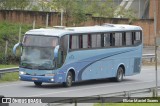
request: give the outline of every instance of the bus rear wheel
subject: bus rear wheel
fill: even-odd
[[[35,82],[33,83],[37,86],[41,86],[42,84],[42,82]]]
[[[65,87],[69,87],[72,86],[73,77],[71,72],[69,71],[66,78],[66,82],[63,82],[63,86]]]
[[[121,67],[119,67],[117,71],[117,76],[116,74],[115,81],[117,82],[121,82],[123,79],[124,73],[124,69]]]

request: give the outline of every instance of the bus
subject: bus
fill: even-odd
[[[122,81],[124,76],[129,76],[137,74],[141,72],[142,50],[143,46],[142,39],[142,28],[138,26],[121,24],[104,24],[100,26],[96,25],[95,26],[75,27],[63,27],[43,28],[30,30],[26,32],[21,43],[16,44],[13,49],[14,54],[16,53],[16,49],[19,45],[21,48],[21,54],[19,70],[19,76],[20,80],[27,81],[32,81],[36,86],[40,86],[44,83],[59,83],[63,84],[66,88],[71,86],[73,82],[96,79],[100,79],[111,78],[118,82]]]

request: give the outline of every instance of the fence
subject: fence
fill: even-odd
[[[98,95],[94,95],[86,97],[75,97],[62,100],[56,101],[54,101],[51,103],[46,104],[49,106],[60,106],[68,104],[73,104],[73,106],[77,106],[79,102],[80,103],[101,103],[101,106],[105,105],[102,103],[108,103],[121,102],[125,102],[126,104],[127,100],[138,99],[142,99],[142,97],[144,101],[145,98],[150,98],[148,99],[152,100],[151,96],[152,94],[152,97],[155,97],[155,94],[156,90],[153,86],[152,88],[148,88],[133,90],[120,92],[105,94]],[[160,102],[160,98],[154,98],[154,102]],[[160,90],[160,85],[158,88],[158,93]]]
[[[149,62],[154,62],[155,60],[155,54],[143,54],[143,55],[142,59],[145,60],[149,60]]]
[[[33,22],[37,24],[35,25],[42,26],[46,26],[46,20],[48,19],[47,23],[48,23],[49,26],[55,26],[60,25],[61,21],[60,13],[56,12],[46,12],[30,11],[12,10],[0,10],[0,21],[7,21],[11,22],[24,23],[32,25],[33,23]],[[144,36],[144,45],[148,46],[153,45],[154,45],[154,20],[152,19],[139,19],[141,20],[136,20],[131,24],[141,26],[143,30]],[[86,14],[88,20],[84,22],[81,23],[80,26],[84,26],[97,25],[104,23],[122,24],[129,24],[130,22],[130,20],[128,19],[122,18],[124,19],[117,18],[113,18],[95,17],[91,16],[93,15],[88,14],[87,16]],[[63,24],[64,25],[69,21],[65,20],[65,16],[64,15]],[[68,26],[73,26],[72,24]],[[71,18],[70,20],[72,20]]]
[[[18,69],[18,67],[13,67],[15,68],[10,68],[0,69],[0,74],[13,72],[18,72],[19,67]]]

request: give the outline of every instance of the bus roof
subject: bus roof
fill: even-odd
[[[32,35],[40,35],[55,36],[62,36],[68,34],[89,33],[109,32],[123,31],[127,31],[142,30],[142,28],[138,26],[131,25],[117,24],[105,24],[101,26],[93,26],[77,27],[67,27],[61,28],[63,27],[59,28],[43,28],[30,30],[25,33],[25,34],[29,35],[27,34]]]

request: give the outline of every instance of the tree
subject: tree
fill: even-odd
[[[46,0],[37,0],[37,4],[40,10],[43,11],[50,11],[51,8],[50,1]],[[35,8],[35,5],[34,6]]]
[[[127,10],[123,7],[120,6],[116,9],[118,10],[115,10],[114,14],[115,12],[114,17],[119,18],[128,18],[129,19],[129,23],[130,23],[134,20],[136,19],[135,11],[134,11],[130,9]]]
[[[70,23],[71,24],[75,26],[86,20],[86,14],[84,10],[83,5],[85,4],[83,0],[52,0],[52,6],[51,4],[52,9],[58,12],[64,11],[63,12],[65,19],[65,24],[67,27]]]
[[[92,0],[87,0],[87,5],[88,5],[86,9],[87,13],[91,13],[93,16],[98,17],[109,17],[110,18],[114,16],[115,4],[114,6],[113,0],[94,0],[90,1]]]
[[[30,0],[0,0],[0,9],[9,10],[15,10],[13,9],[21,10],[25,10],[29,5],[31,3]]]
[[[30,0],[11,0],[14,2],[15,8],[15,9],[24,10],[30,5]]]

